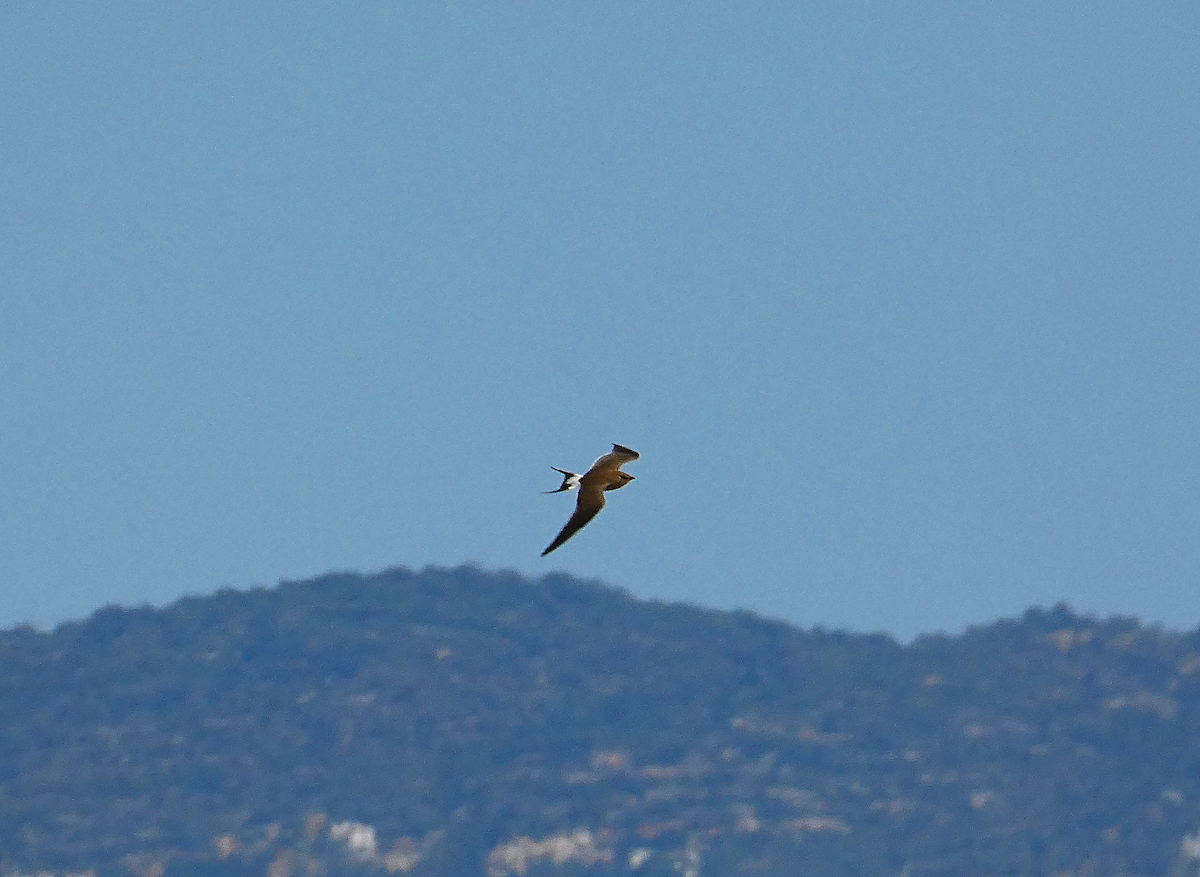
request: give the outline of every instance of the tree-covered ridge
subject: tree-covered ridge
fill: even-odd
[[[91,871],[101,875],[410,873],[415,875],[639,873],[1113,875],[1195,873],[1200,800],[1200,633],[1170,633],[1123,619],[1084,618],[1062,606],[904,647],[884,636],[801,630],[751,615],[639,601],[620,591],[558,575],[534,581],[468,568],[343,575],[180,601],[164,609],[106,609],[49,633],[20,629],[0,633],[0,873]]]

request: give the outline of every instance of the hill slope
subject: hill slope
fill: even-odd
[[[0,634],[0,873],[92,871],[100,875],[490,874],[1035,875],[1195,874],[1200,818],[1200,633],[1170,634],[1125,619],[1083,619],[1062,607],[903,647],[888,638],[796,629],[750,615],[636,601],[623,592],[555,575],[537,582],[461,568],[344,575],[181,601],[163,610],[110,608],[46,634],[22,628]]]

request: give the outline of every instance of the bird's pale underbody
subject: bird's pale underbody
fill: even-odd
[[[612,451],[596,460],[585,474],[580,475],[552,467],[564,476],[562,485],[551,493],[563,492],[578,488],[579,492],[574,513],[551,544],[542,553],[542,557],[554,551],[594,518],[605,505],[604,491],[619,489],[634,480],[634,476],[620,470],[621,466],[639,458],[638,452],[614,443]]]

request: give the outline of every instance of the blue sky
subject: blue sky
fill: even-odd
[[[535,575],[561,569],[652,597],[750,609],[801,624],[912,634],[960,628],[1055,602],[1187,628],[1200,624],[1200,64],[1200,12],[1194,4],[567,3],[210,4],[200,11],[143,3],[19,4],[0,13],[0,493],[0,624],[53,624],[109,603],[136,604],[341,570],[470,563]],[[584,468],[615,441],[640,450],[633,483],[585,530],[549,558],[538,557],[573,507],[550,467]]]

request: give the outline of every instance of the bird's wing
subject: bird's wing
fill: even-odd
[[[580,489],[575,511],[551,544],[542,553],[543,557],[563,544],[577,532],[594,518],[605,505],[605,500],[602,488],[585,482]]]
[[[613,443],[613,450],[597,459],[589,470],[589,474],[594,471],[601,470],[614,470],[619,468],[623,465],[639,458],[639,453],[629,448]]]

